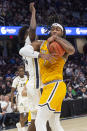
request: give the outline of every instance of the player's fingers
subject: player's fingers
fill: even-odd
[[[30,5],[30,7],[34,6],[34,2],[31,2]]]
[[[51,63],[56,62],[55,57],[51,55],[48,56],[48,61]]]

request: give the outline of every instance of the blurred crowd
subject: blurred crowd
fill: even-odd
[[[82,1],[83,0],[35,0],[36,13],[37,23],[39,25],[49,25],[54,22],[57,21],[61,23],[65,26],[87,26],[87,4],[86,0]],[[3,25],[3,24],[6,25],[12,26],[12,25],[16,26],[23,25],[29,25],[29,22],[31,15],[29,11],[29,4],[28,0],[21,0],[20,1],[16,0],[0,0],[0,16],[1,20],[0,24]],[[29,1],[33,1],[31,0],[29,0]]]
[[[84,97],[83,98],[87,97],[87,55],[76,54],[72,57],[70,57],[70,58],[66,64],[64,68],[64,79],[66,82],[67,88],[66,99],[73,99],[80,98]]]
[[[17,69],[21,62],[22,62],[19,57],[18,58],[16,54],[15,56],[9,57],[4,57],[0,56],[0,95],[5,95],[11,92],[11,89],[12,81],[15,77],[16,76],[18,75]]]
[[[16,111],[16,105],[15,103],[15,108],[12,108],[11,106],[10,95],[7,95],[3,96],[5,95],[0,95],[0,131],[3,129],[9,128],[7,127],[9,126],[13,126],[14,125],[15,126],[19,119],[19,113],[15,113]]]
[[[19,75],[18,74],[17,69],[20,64],[23,61],[16,55],[15,55],[11,57],[2,57],[1,55],[0,60],[0,130],[3,127],[4,128],[8,127],[10,124],[10,126],[12,125],[16,125],[16,124],[18,121],[19,115],[16,113],[15,115],[16,108],[16,103],[14,108],[12,108],[11,103],[11,94],[12,82],[15,77]],[[15,94],[16,96],[16,91]]]

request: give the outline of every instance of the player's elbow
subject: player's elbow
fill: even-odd
[[[23,55],[23,49],[22,47],[19,51],[19,53],[22,57]]]
[[[70,54],[68,55],[73,55],[75,52],[75,48],[73,46],[72,48],[70,48],[68,53]]]
[[[19,51],[19,53],[21,56],[25,56],[27,47],[22,47]]]

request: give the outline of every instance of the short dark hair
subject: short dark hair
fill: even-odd
[[[19,70],[20,69],[22,68],[24,70],[25,69],[23,65],[19,65],[21,66],[18,66],[18,72]]]
[[[25,38],[26,32],[29,27],[30,26],[23,26],[19,31],[18,38],[20,43],[24,43],[25,42]]]

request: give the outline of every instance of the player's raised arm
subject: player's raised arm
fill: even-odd
[[[31,41],[35,40],[36,34],[36,11],[34,6],[34,2],[31,2],[29,6],[29,7],[31,14],[30,26],[29,30],[29,34]]]

